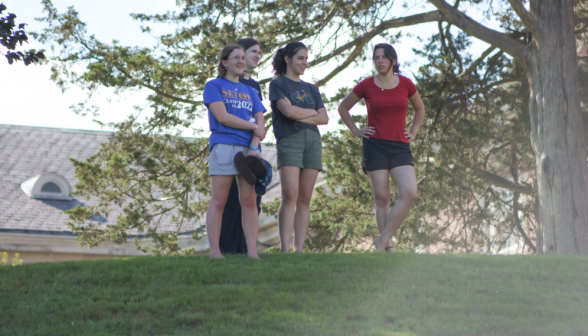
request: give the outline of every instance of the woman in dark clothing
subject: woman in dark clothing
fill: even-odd
[[[363,139],[362,166],[368,177],[373,193],[376,209],[376,222],[381,235],[373,241],[377,251],[393,251],[391,239],[409,213],[410,208],[417,196],[417,184],[410,146],[410,141],[414,140],[425,115],[424,105],[416,87],[408,78],[400,75],[396,52],[391,45],[383,43],[374,46],[373,59],[377,74],[360,82],[341,103],[338,110],[342,119],[355,136]],[[368,126],[362,129],[358,129],[348,111],[362,98],[365,100],[368,117]],[[399,191],[399,198],[393,207],[389,210],[390,196],[389,178],[392,178]],[[405,130],[408,101],[412,104],[415,114],[410,131]]]
[[[328,116],[319,91],[315,85],[302,81],[300,77],[304,74],[307,65],[308,53],[306,46],[299,42],[292,42],[278,50],[273,60],[274,71],[277,78],[271,81],[269,88],[274,132],[277,141],[278,163],[282,192],[282,198],[278,216],[278,222],[281,246],[281,252],[289,252],[292,230],[294,230],[294,246],[296,252],[302,252],[310,217],[310,202],[318,174],[322,169],[322,144],[320,135],[317,125],[328,124]]]

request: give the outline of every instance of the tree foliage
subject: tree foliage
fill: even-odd
[[[533,187],[534,171],[532,151],[530,147],[528,113],[523,98],[527,93],[516,65],[499,50],[491,47],[481,58],[473,59],[467,52],[470,42],[463,32],[454,37],[449,25],[439,25],[440,31],[425,41],[423,50],[414,50],[428,61],[415,75],[420,93],[426,104],[426,121],[419,132],[419,139],[411,145],[418,179],[419,196],[409,216],[395,237],[397,248],[410,250],[495,253],[507,246],[514,246],[518,252],[535,252],[536,211]],[[378,233],[373,216],[373,199],[367,179],[361,168],[361,140],[354,138],[349,131],[323,135],[326,189],[319,189],[314,197],[310,228],[313,233],[306,241],[310,249],[325,251],[368,249]],[[366,116],[355,116],[358,125],[366,125]],[[278,201],[264,208],[270,212],[277,211]],[[399,197],[393,190],[393,200]]]
[[[22,52],[23,51],[15,51],[18,46],[22,47],[23,43],[28,43],[28,37],[25,32],[25,28],[26,24],[21,22],[15,30],[16,25],[15,20],[17,16],[12,13],[8,13],[8,15],[4,17],[0,17],[0,44],[8,49],[5,55],[9,64],[13,64],[16,61],[23,61],[25,65],[39,62],[45,58],[43,51],[30,50]],[[2,3],[0,3],[0,15],[8,8]]]
[[[89,97],[100,88],[113,88],[116,94],[141,90],[149,90],[148,104],[155,113],[142,123],[134,116],[122,123],[110,125],[117,130],[100,151],[86,162],[74,162],[79,181],[75,188],[80,196],[96,200],[95,204],[70,211],[71,228],[80,235],[80,242],[94,246],[106,239],[123,243],[132,229],[147,233],[156,240],[155,253],[174,253],[178,251],[176,236],[183,226],[195,223],[206,207],[208,191],[206,139],[181,139],[177,129],[190,127],[196,118],[205,112],[200,99],[205,82],[215,75],[217,57],[222,47],[244,36],[253,36],[262,43],[261,67],[268,67],[274,49],[291,41],[305,41],[315,56],[309,66],[325,66],[326,74],[314,82],[321,87],[350,66],[369,59],[371,45],[378,38],[394,43],[402,36],[392,29],[428,22],[437,22],[438,29],[432,36],[418,37],[421,46],[414,51],[429,62],[414,75],[426,106],[427,115],[416,142],[412,144],[420,196],[396,238],[398,247],[412,250],[497,252],[507,246],[517,246],[517,252],[535,252],[541,224],[538,201],[536,162],[530,139],[528,68],[520,55],[533,38],[536,23],[518,0],[457,0],[452,6],[442,0],[430,0],[431,11],[399,18],[392,9],[396,2],[383,0],[316,1],[178,0],[179,11],[153,15],[134,13],[131,17],[147,25],[164,23],[177,27],[174,33],[161,36],[156,48],[143,48],[100,41],[87,32],[85,24],[72,6],[60,14],[49,0],[43,0],[47,28],[34,35],[40,42],[51,44],[59,50],[53,57],[52,79],[65,91],[72,84],[86,89]],[[317,251],[366,250],[377,231],[373,217],[373,202],[369,186],[360,166],[361,142],[345,130],[324,135],[324,186],[317,189],[313,200],[308,247]],[[584,43],[588,21],[584,1],[576,1],[577,42]],[[121,210],[116,226],[105,228],[90,224],[89,219],[99,215],[107,215],[114,207]],[[501,32],[486,28],[463,14],[470,9],[482,11],[487,19],[499,21]],[[489,48],[480,55],[470,55],[469,48],[473,37],[489,42]],[[178,228],[176,232],[162,232],[157,225],[165,213]],[[581,58],[579,66],[580,91],[587,91],[586,60]],[[73,108],[78,114],[100,113],[85,100]],[[351,86],[324,100],[334,108]],[[264,206],[264,211],[274,213],[278,201]],[[272,78],[262,78],[259,83],[266,84]],[[143,26],[143,32],[151,32],[150,26]],[[584,120],[588,102],[583,102]],[[405,2],[407,8],[416,4]],[[365,122],[359,115],[356,121]]]

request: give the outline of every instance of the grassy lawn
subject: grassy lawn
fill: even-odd
[[[357,335],[588,335],[588,258],[563,256],[512,256],[385,254],[265,254],[260,262],[237,256],[221,260],[210,260],[206,257],[146,257],[75,262],[43,263],[0,268],[0,335]]]

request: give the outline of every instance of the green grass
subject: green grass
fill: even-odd
[[[206,257],[152,257],[35,264],[0,268],[0,335],[332,335],[588,335],[588,258],[564,256],[513,256],[382,254],[264,254],[262,262],[239,257],[229,257],[224,260],[210,260]]]

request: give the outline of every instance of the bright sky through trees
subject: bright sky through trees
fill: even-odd
[[[3,80],[1,85],[3,100],[3,113],[0,113],[0,124],[6,124],[100,130],[100,126],[93,122],[93,116],[77,116],[69,107],[84,100],[86,95],[77,87],[73,87],[64,93],[50,80],[50,66],[33,65],[26,67],[21,63],[10,66],[3,56],[0,60],[0,78],[10,78],[9,82]],[[141,23],[131,19],[129,13],[144,13],[151,14],[177,10],[174,0],[104,0],[100,2],[94,2],[67,0],[53,0],[54,5],[60,12],[73,5],[80,14],[80,18],[88,23],[87,30],[103,42],[110,43],[114,38],[124,45],[154,46],[159,35],[173,32],[176,27],[164,25],[154,25],[151,34],[140,33]],[[101,107],[100,114],[96,119],[105,122],[120,122],[131,113],[136,114],[133,106],[145,106],[148,93],[143,91],[133,94],[114,95],[112,90],[101,89],[100,93],[93,97],[92,103]],[[404,75],[412,78],[412,72],[416,72],[422,60],[416,59],[411,49],[419,44],[415,36],[427,37],[437,31],[436,23],[427,23],[401,29],[405,33],[411,33],[413,37],[405,37],[395,46],[398,52]],[[35,18],[43,16],[40,0],[0,0],[8,7],[7,11],[17,15],[16,23],[27,23],[26,32],[39,31],[44,27]],[[360,67],[351,67],[329,82],[321,91],[328,92],[334,91],[340,86],[349,84],[349,78],[354,79],[369,72],[371,68],[370,62],[366,62]],[[317,78],[322,78],[328,69],[320,66],[308,70],[302,79],[311,82]],[[419,5],[413,8],[404,9],[398,1],[398,16],[421,12],[426,8]],[[331,118],[329,125],[320,126],[322,132],[338,129],[338,118]],[[476,54],[487,48],[486,44],[475,39],[471,51]],[[195,129],[208,129],[207,121],[205,118],[194,124]],[[36,43],[30,36],[30,43],[26,48],[48,48]],[[270,69],[265,69],[259,74],[258,78],[265,78],[271,75]],[[355,108],[354,113],[364,113],[364,108],[360,106]],[[187,130],[183,135],[194,136],[193,131]],[[331,117],[336,115],[336,110],[330,110]],[[46,54],[49,58],[53,54],[49,49]],[[148,108],[143,111],[141,115],[148,115]],[[269,102],[263,101],[268,109]],[[205,132],[200,135],[207,136],[209,132]],[[310,51],[310,60],[314,57]],[[475,17],[475,13],[468,13]]]

